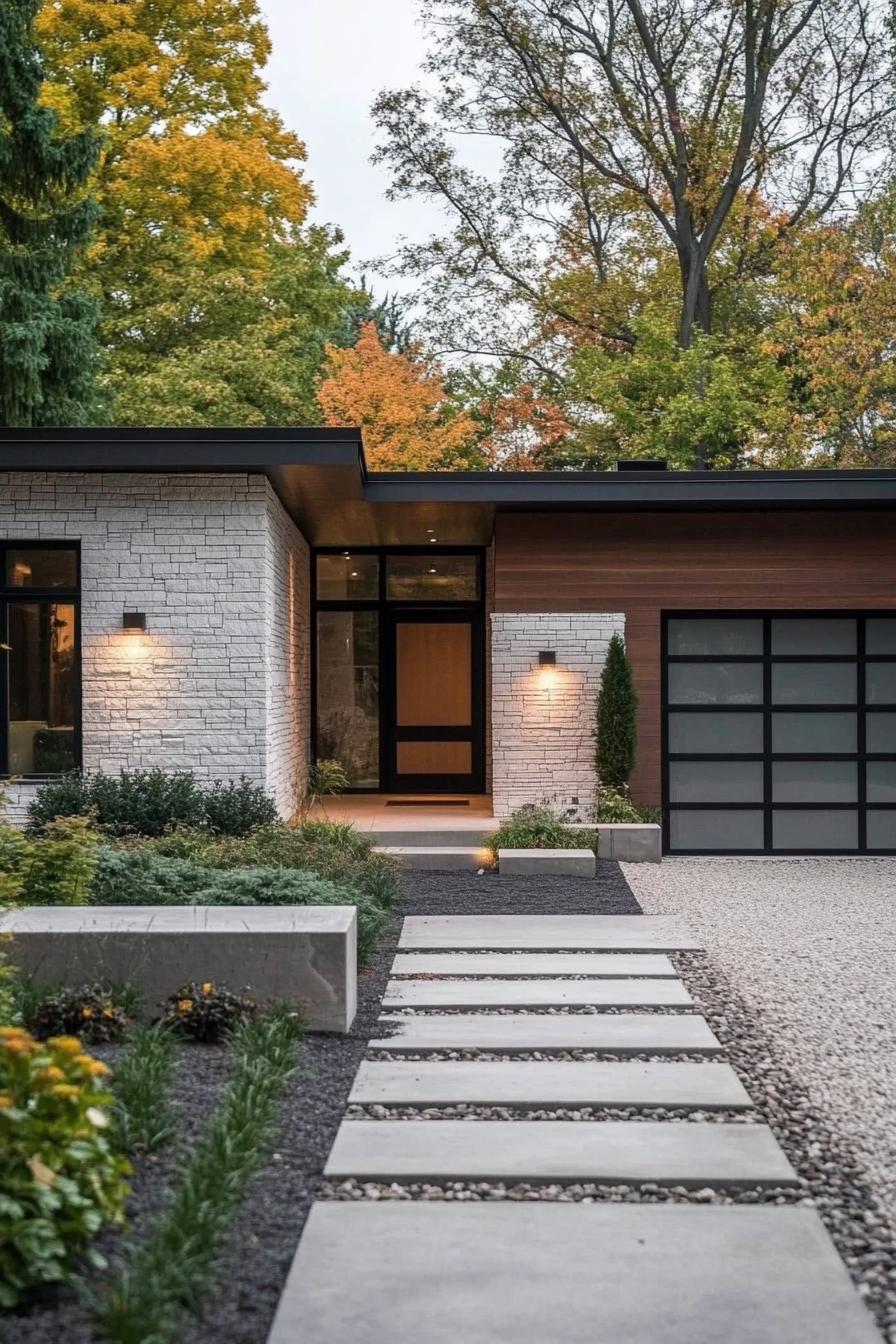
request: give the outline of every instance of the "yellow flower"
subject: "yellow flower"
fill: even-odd
[[[45,1067],[38,1072],[37,1077],[43,1083],[50,1084],[64,1081],[65,1076],[62,1070],[53,1064]]]
[[[14,1026],[5,1026],[0,1028],[0,1039],[5,1039],[23,1037],[28,1035],[23,1028]]]
[[[93,1009],[89,1007],[84,1007],[81,1012],[81,1017],[84,1019],[89,1019],[93,1017]]]
[[[102,1010],[102,1016],[105,1018],[112,1018],[114,1015],[112,1008],[104,1007]]]
[[[77,1086],[65,1083],[57,1083],[51,1089],[52,1095],[62,1099],[70,1099],[77,1098],[79,1094],[79,1090]]]
[[[9,1109],[13,1107],[14,1102],[11,1093],[7,1092],[0,1092],[0,1110]]]
[[[185,998],[178,1001],[177,1008],[179,1013],[184,1014],[189,1013],[194,1005],[192,999],[188,998]]]
[[[90,1074],[94,1077],[107,1076],[111,1074],[111,1069],[102,1061],[95,1059],[90,1059],[89,1063],[85,1066]]]
[[[214,986],[212,982],[206,982],[202,984],[202,992],[204,995],[208,995],[212,993],[214,989]]]
[[[64,1054],[75,1055],[81,1053],[82,1049],[81,1041],[76,1037],[68,1035],[63,1035],[49,1038],[47,1044],[53,1048]]]
[[[7,1053],[15,1055],[34,1053],[35,1045],[24,1038],[7,1038],[3,1044]]]

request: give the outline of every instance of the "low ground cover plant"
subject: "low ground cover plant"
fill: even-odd
[[[23,1025],[37,1038],[42,1040],[61,1035],[78,1035],[85,1043],[96,1044],[121,1041],[132,1022],[135,1006],[135,995],[125,987],[111,988],[96,984],[73,987],[36,985],[32,982],[23,982],[19,988],[18,995]]]
[[[129,1165],[108,1140],[113,1098],[107,1087],[108,1067],[83,1051],[80,1039],[65,1034],[40,1043],[22,1027],[0,1026],[0,1306],[9,1309],[34,1288],[68,1280],[82,1254],[100,1266],[103,1261],[90,1244],[103,1225],[122,1221]]]
[[[131,1028],[128,1034],[128,1049],[115,1068],[114,1081],[115,1104],[112,1115],[115,1137],[119,1149],[128,1154],[140,1151],[151,1153],[164,1146],[174,1136],[176,1125],[168,1094],[175,1067],[173,1035],[163,1023],[150,1026],[138,1025]]]
[[[204,1043],[215,1043],[224,1040],[257,1014],[258,1005],[247,991],[237,992],[224,985],[217,985],[213,982],[192,982],[179,989],[166,1000],[162,1021],[163,1025],[176,1034]]]
[[[286,1013],[273,1013],[241,1024],[230,1041],[236,1064],[232,1080],[204,1135],[184,1162],[169,1202],[144,1239],[130,1250],[109,1284],[95,1297],[94,1312],[105,1337],[121,1344],[147,1339],[159,1344],[181,1339],[185,1315],[200,1308],[218,1248],[254,1174],[265,1161],[278,1100],[295,1067],[301,1028],[298,1018]]]
[[[498,849],[595,848],[595,835],[591,832],[571,828],[549,809],[531,806],[526,806],[515,811],[510,819],[485,839],[484,845],[496,860]]]
[[[265,791],[245,776],[237,783],[217,783],[205,789],[191,772],[168,773],[158,769],[109,775],[98,773],[64,776],[41,787],[29,808],[29,828],[38,833],[58,817],[92,817],[96,827],[108,835],[159,836],[176,826],[206,829],[212,833],[240,836],[277,819],[276,805]]]

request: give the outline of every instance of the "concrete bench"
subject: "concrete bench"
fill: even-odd
[[[230,906],[150,906],[66,907],[48,906],[13,910],[0,919],[0,931],[14,935],[10,960],[24,974],[41,984],[76,986],[93,982],[124,982],[134,987],[140,997],[142,1015],[149,1020],[159,1015],[161,1002],[189,981],[224,983],[234,990],[246,987],[260,1002],[286,1002],[302,1008],[309,1030],[347,1033],[354,1019],[357,1001],[357,922],[355,906],[234,907]]]
[[[498,849],[498,869],[501,876],[519,876],[523,875],[544,876],[562,875],[594,878],[596,871],[595,853],[589,849],[570,848],[540,849],[503,849]]]

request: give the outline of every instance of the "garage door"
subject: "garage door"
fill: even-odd
[[[758,613],[667,614],[663,624],[664,808],[666,850],[681,853],[896,853],[896,614]]]

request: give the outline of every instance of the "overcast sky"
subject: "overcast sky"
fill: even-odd
[[[273,55],[267,71],[270,101],[308,146],[306,171],[317,193],[316,218],[340,225],[351,248],[353,270],[358,271],[364,259],[392,252],[399,233],[418,239],[440,230],[441,215],[436,207],[417,202],[390,203],[384,198],[389,176],[368,162],[375,143],[369,107],[379,89],[420,82],[419,67],[424,51],[423,36],[417,24],[417,0],[259,0],[271,32]]]

